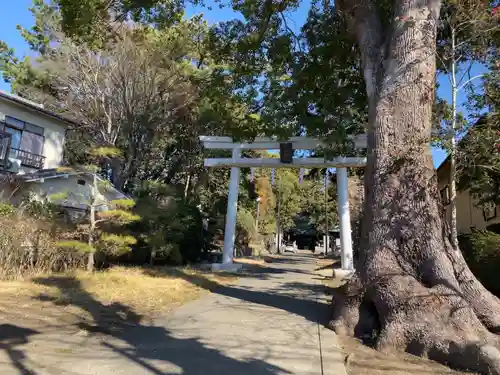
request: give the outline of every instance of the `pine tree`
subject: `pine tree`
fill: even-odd
[[[131,246],[137,242],[133,236],[122,233],[125,226],[141,219],[131,211],[135,204],[134,200],[127,198],[113,200],[108,203],[105,197],[106,191],[112,186],[109,181],[98,176],[98,174],[102,169],[102,165],[86,165],[75,168],[60,168],[64,171],[90,176],[91,180],[90,192],[89,196],[77,196],[78,202],[86,207],[85,221],[79,223],[79,239],[62,241],[58,242],[59,247],[88,253],[87,268],[88,272],[94,270],[97,256],[104,260],[108,256],[118,256],[131,251]],[[111,156],[116,158],[118,150],[106,147],[93,149],[91,158],[98,162]]]

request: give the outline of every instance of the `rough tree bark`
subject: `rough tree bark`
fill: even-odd
[[[359,336],[376,334],[376,347],[382,350],[395,348],[431,358],[458,368],[464,368],[489,374],[500,374],[499,338],[496,334],[500,329],[500,301],[483,287],[468,268],[459,250],[451,244],[448,231],[442,218],[436,179],[429,146],[431,135],[431,114],[434,97],[436,25],[440,9],[440,0],[395,0],[393,10],[394,16],[391,28],[384,31],[373,0],[337,0],[336,7],[345,16],[361,50],[362,64],[369,102],[368,149],[368,161],[365,173],[365,208],[359,261],[352,279],[334,294],[334,314],[331,325],[337,332]]]

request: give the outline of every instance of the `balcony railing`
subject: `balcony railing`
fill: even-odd
[[[9,164],[8,159],[13,158],[21,160],[21,164],[28,167],[39,169],[43,169],[45,160],[44,156],[27,151],[10,147],[12,134],[0,130],[0,168],[7,168]]]
[[[9,157],[20,159],[22,165],[38,169],[43,169],[44,165],[45,157],[41,155],[36,154],[26,151],[14,148],[10,149]]]

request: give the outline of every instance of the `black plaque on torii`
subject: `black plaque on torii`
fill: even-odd
[[[294,163],[293,162],[293,156],[294,152],[292,143],[288,142],[286,143],[280,143],[280,159],[281,163],[290,164]]]

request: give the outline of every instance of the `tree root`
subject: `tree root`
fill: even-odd
[[[471,304],[477,316],[490,331],[494,333],[500,333],[500,300],[483,286],[474,275],[466,263],[460,251],[459,251],[454,254],[456,258],[453,263],[454,270],[456,279],[459,284],[465,299]]]
[[[352,279],[347,283],[338,288],[334,289],[332,293],[333,318],[330,322],[330,327],[338,334],[353,336],[355,336],[355,328],[360,319],[359,309],[362,301],[363,293],[361,283],[357,275],[354,275]]]
[[[459,291],[441,284],[427,288],[413,277],[406,274],[393,275],[370,285],[364,288],[360,279],[357,275],[347,284],[335,291],[333,300],[334,308],[334,315],[330,326],[339,334],[353,335],[361,338],[371,332],[376,334],[375,348],[382,351],[403,349],[412,354],[424,356],[458,369],[464,369],[487,374],[500,375],[500,338],[489,331],[477,314],[475,310]]]
[[[330,326],[336,333],[346,335],[355,336],[362,339],[365,343],[370,344],[374,337],[378,334],[379,328],[379,322],[375,306],[367,299],[365,299],[365,292],[359,279],[356,275],[347,283],[333,292],[332,304],[334,307],[333,318],[330,323]]]

